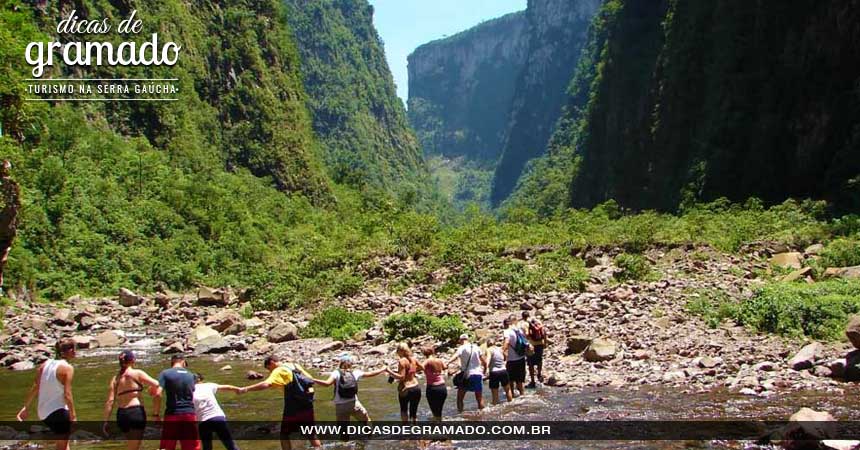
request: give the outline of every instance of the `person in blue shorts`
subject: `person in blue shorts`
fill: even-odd
[[[448,361],[449,365],[456,361],[459,361],[462,376],[457,377],[463,381],[457,383],[457,405],[458,411],[462,412],[464,408],[464,399],[467,392],[474,392],[475,398],[479,409],[483,409],[484,405],[482,393],[482,389],[483,373],[486,371],[487,363],[486,359],[480,347],[470,342],[467,334],[462,334],[459,338],[460,347],[457,350],[452,358]]]

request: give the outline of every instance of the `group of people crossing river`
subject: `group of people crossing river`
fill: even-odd
[[[133,351],[125,350],[119,354],[119,371],[109,382],[103,414],[105,435],[109,433],[109,420],[116,407],[116,425],[126,435],[129,450],[139,450],[148,418],[143,402],[143,394],[146,390],[153,398],[153,411],[149,418],[162,423],[159,449],[175,450],[178,443],[185,450],[211,450],[213,440],[216,436],[227,450],[238,450],[228,426],[226,415],[216,399],[219,390],[242,394],[270,389],[282,390],[284,398],[280,437],[282,449],[291,449],[290,437],[301,433],[301,426],[315,424],[314,403],[314,385],[333,386],[336,421],[343,424],[352,418],[365,423],[372,419],[358,397],[358,381],[363,378],[387,374],[389,383],[396,381],[401,419],[404,423],[415,423],[422,395],[418,375],[423,372],[426,383],[425,394],[434,420],[441,421],[448,392],[446,377],[449,366],[458,363],[460,369],[452,379],[457,391],[457,410],[463,412],[466,393],[473,392],[479,410],[484,408],[483,382],[488,379],[493,404],[499,404],[503,389],[507,401],[524,394],[526,387],[534,387],[537,381],[543,382],[542,359],[548,336],[541,323],[524,311],[520,320],[513,316],[504,319],[502,336],[473,343],[467,334],[459,335],[459,346],[448,361],[436,357],[436,347],[429,345],[422,348],[423,362],[417,359],[406,342],[396,346],[397,370],[384,367],[367,371],[356,368],[353,356],[347,352],[337,356],[338,366],[324,379],[316,378],[297,362],[283,361],[274,355],[264,358],[263,365],[270,373],[263,381],[243,387],[206,382],[201,374],[190,371],[184,355],[172,355],[169,366],[156,379],[135,366],[136,359]],[[30,403],[38,396],[38,417],[58,438],[55,442],[56,450],[68,450],[72,424],[77,418],[72,390],[74,369],[70,362],[76,355],[75,342],[64,338],[57,345],[58,358],[45,361],[37,371],[34,382],[17,417],[21,421],[28,419]],[[303,435],[314,448],[321,445],[316,435]],[[527,366],[531,382],[526,385]]]

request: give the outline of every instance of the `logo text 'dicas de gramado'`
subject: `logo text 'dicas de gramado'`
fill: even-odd
[[[51,67],[58,61],[69,67],[106,66],[173,66],[178,62],[181,46],[171,41],[159,44],[157,33],[152,33],[150,39],[141,43],[128,41],[117,44],[103,41],[49,42],[30,42],[25,49],[25,60],[32,68],[32,78],[28,78],[26,89],[29,101],[176,101],[175,95],[178,91],[175,78],[43,78],[46,67]],[[57,24],[56,32],[61,35],[77,34],[102,35],[112,32],[112,25],[108,19],[94,20],[81,19],[74,10]],[[115,32],[122,34],[139,34],[143,25],[142,20],[136,18],[137,10],[133,10],[128,17],[120,21]]]

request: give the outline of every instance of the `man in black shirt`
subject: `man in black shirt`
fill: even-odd
[[[198,434],[197,421],[193,403],[193,396],[195,385],[195,379],[193,374],[187,370],[187,363],[182,355],[176,354],[171,359],[171,368],[161,372],[158,377],[159,385],[158,393],[166,398],[166,405],[160,445],[158,449],[169,450],[175,450],[178,439],[181,445],[182,450],[200,450],[201,446]],[[160,405],[156,405],[156,411],[160,410]],[[155,403],[159,403],[157,395]]]

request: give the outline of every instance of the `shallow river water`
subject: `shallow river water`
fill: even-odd
[[[456,393],[451,389],[445,408],[445,416],[451,420],[551,420],[672,420],[744,419],[783,420],[802,406],[828,411],[840,420],[860,419],[860,411],[856,408],[858,388],[847,385],[844,396],[815,391],[779,393],[767,398],[743,396],[722,390],[698,394],[687,394],[661,387],[594,388],[583,391],[553,388],[538,389],[511,403],[487,408],[479,413],[470,394],[466,402],[466,414],[457,416],[454,398]],[[79,421],[100,421],[108,383],[117,370],[114,350],[83,351],[75,361],[74,394]],[[572,448],[613,449],[755,448],[749,443],[728,442],[650,441],[627,442],[611,441],[456,441],[432,444],[430,448],[513,449],[553,449]],[[219,402],[230,420],[259,421],[278,421],[282,407],[282,394],[275,390],[238,395],[227,392],[218,394]],[[400,420],[395,387],[387,383],[385,375],[361,380],[359,397],[374,420]],[[227,360],[215,362],[210,358],[189,359],[189,369],[203,373],[208,381],[242,386],[252,383],[244,378],[247,369],[265,373],[260,361]],[[0,421],[13,421],[34,376],[34,371],[20,372],[0,371]],[[325,449],[353,448],[384,449],[417,448],[417,442],[370,441],[365,443],[326,442]],[[168,358],[154,350],[138,349],[138,366],[154,377],[166,366]],[[317,387],[316,412],[318,420],[334,420],[331,388]],[[272,450],[280,448],[277,441],[244,441],[239,444],[243,450]],[[77,442],[72,448],[125,449],[125,442]],[[431,415],[423,398],[418,414],[421,421]],[[143,443],[143,449],[157,449],[157,440]],[[225,365],[233,366],[231,371],[218,370]],[[146,407],[150,407],[151,399],[146,396]],[[224,448],[216,440],[215,449]],[[31,408],[35,417],[35,401]]]

